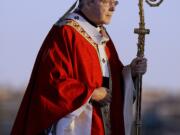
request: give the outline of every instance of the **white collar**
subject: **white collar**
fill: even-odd
[[[94,41],[96,43],[99,45],[103,45],[105,43],[110,39],[106,37],[101,37],[103,36],[99,33],[100,29],[99,27],[96,27],[91,24],[85,19],[83,17],[76,13],[72,13],[70,14],[65,18],[67,19],[71,19],[75,21],[79,24],[81,25],[81,26],[88,34]]]

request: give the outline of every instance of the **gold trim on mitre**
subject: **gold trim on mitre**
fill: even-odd
[[[64,13],[64,15],[58,20],[60,21],[64,20],[69,13],[72,13],[76,8],[78,2],[79,4],[79,0],[75,0],[77,1],[68,9],[69,10]]]

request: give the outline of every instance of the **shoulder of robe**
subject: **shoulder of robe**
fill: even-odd
[[[70,19],[64,19],[62,20],[60,19],[53,25],[61,27],[66,25],[70,25],[71,26],[74,21]]]

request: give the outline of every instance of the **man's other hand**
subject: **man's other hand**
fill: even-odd
[[[139,74],[144,75],[142,74],[146,73],[147,69],[147,59],[145,58],[136,57],[136,58],[132,60],[131,65],[130,63],[132,77],[135,77]]]

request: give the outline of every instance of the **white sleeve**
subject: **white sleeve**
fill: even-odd
[[[124,113],[123,111],[124,115],[124,121],[125,131],[125,135],[131,135],[132,130],[133,118],[133,93],[135,90],[134,85],[131,74],[131,70],[130,66],[125,66],[122,72],[123,73],[124,85]]]
[[[93,109],[92,105],[88,102],[76,110],[62,118],[57,122],[56,129],[56,135],[91,135],[91,131],[92,117],[92,113]]]

